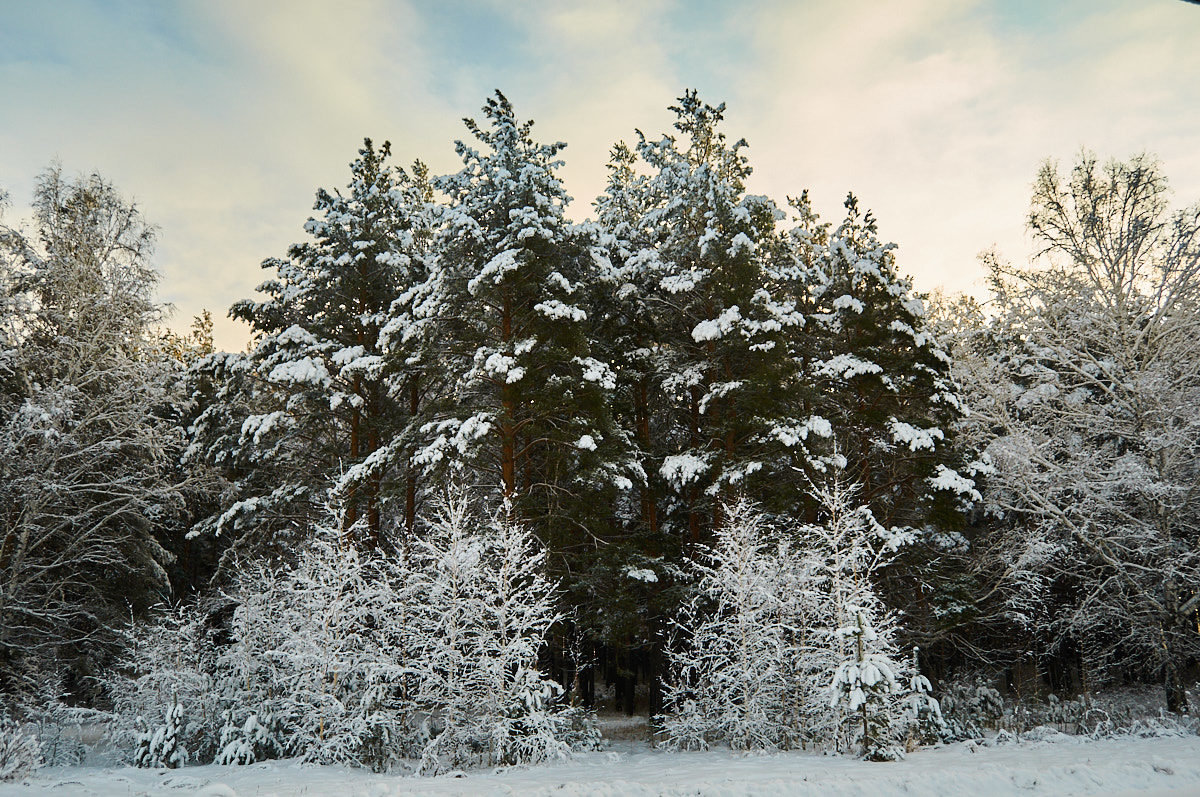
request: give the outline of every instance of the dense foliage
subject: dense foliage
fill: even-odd
[[[107,709],[130,760],[150,767],[282,757],[424,771],[542,761],[593,743],[598,678],[630,714],[643,704],[666,744],[760,749],[817,747],[894,760],[907,746],[970,732],[995,705],[991,686],[951,689],[945,720],[930,685],[950,673],[1007,672],[1016,687],[1085,693],[1096,685],[1159,679],[1170,711],[1183,713],[1200,649],[1197,501],[1200,472],[1200,206],[1172,214],[1159,165],[1145,157],[1102,165],[1085,153],[1066,178],[1050,163],[1037,174],[1029,223],[1042,257],[1027,269],[991,257],[992,303],[938,302],[931,318],[871,215],[852,194],[838,225],[821,222],[804,192],[784,205],[747,193],[748,145],[724,134],[724,110],[688,92],[676,102],[673,133],[615,145],[593,221],[572,222],[559,172],[564,143],[543,144],[498,91],[456,147],[463,168],[443,177],[391,164],[391,145],[364,141],[344,190],[318,191],[303,241],[264,263],[263,297],[231,308],[254,334],[245,353],[213,352],[204,319],[188,338],[160,331],[150,256],[155,230],[99,176],[69,180],[54,166],[38,182],[31,231],[0,225],[0,683],[6,710],[19,720],[67,703]],[[34,748],[10,722],[5,743],[32,761]]]

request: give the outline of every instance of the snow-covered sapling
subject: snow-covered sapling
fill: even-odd
[[[949,729],[942,715],[939,701],[932,696],[932,687],[928,678],[919,671],[919,648],[914,645],[911,659],[908,691],[904,698],[904,703],[906,707],[910,738],[915,744],[935,744],[948,739]]]
[[[152,729],[145,727],[138,739],[133,761],[135,766],[150,768],[177,768],[187,765],[190,755],[183,742],[186,723],[182,705],[176,700],[168,711],[164,723]]]
[[[0,714],[0,782],[19,780],[25,778],[42,766],[44,762],[41,748],[36,735],[26,732],[20,724]]]
[[[860,723],[862,755],[866,760],[887,761],[903,758],[903,754],[895,744],[895,705],[900,692],[900,687],[892,661],[875,644],[880,640],[863,609],[854,609],[852,623],[837,629],[838,636],[849,642],[851,647],[850,655],[841,663],[834,677],[831,705],[840,706],[846,711],[848,723]]]

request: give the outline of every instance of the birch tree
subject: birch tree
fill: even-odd
[[[1050,161],[1037,173],[1028,225],[1040,247],[1040,259],[1028,268],[1014,268],[990,258],[995,312],[966,377],[975,414],[969,430],[995,470],[988,478],[987,506],[997,520],[978,560],[1005,599],[1010,617],[1053,650],[1078,651],[1084,666],[1101,678],[1141,674],[1161,677],[1169,711],[1188,711],[1182,671],[1200,647],[1194,619],[1200,603],[1200,449],[1200,204],[1171,212],[1167,183],[1158,163],[1146,156],[1104,163],[1085,152],[1066,175]]]

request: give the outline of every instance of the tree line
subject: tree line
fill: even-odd
[[[230,309],[253,330],[246,352],[214,352],[209,321],[185,335],[161,332],[151,258],[155,229],[100,176],[69,179],[55,166],[38,181],[31,230],[0,226],[0,492],[0,683],[13,706],[43,699],[47,688],[76,702],[105,701],[96,683],[123,645],[121,629],[157,603],[200,600],[217,626],[230,615],[219,596],[254,567],[300,567],[331,523],[342,555],[398,562],[425,543],[446,489],[466,489],[486,514],[530,532],[546,554],[538,575],[557,585],[555,616],[537,653],[540,668],[573,701],[591,705],[600,673],[624,708],[659,715],[688,691],[675,632],[689,616],[696,650],[715,604],[695,563],[708,562],[754,505],[769,543],[826,551],[821,533],[854,516],[887,562],[861,575],[877,598],[845,599],[906,644],[919,644],[928,674],[1028,667],[1059,692],[1154,678],[1165,684],[1168,709],[1185,712],[1197,654],[1197,447],[1199,208],[1171,211],[1161,167],[1149,157],[1103,163],[1085,152],[1067,174],[1047,162],[1035,180],[1028,225],[1043,251],[1028,268],[989,255],[990,301],[923,297],[901,273],[895,250],[852,194],[836,226],[819,219],[805,191],[781,204],[746,192],[747,142],[725,136],[722,105],[707,105],[692,91],[677,99],[673,133],[612,147],[607,186],[586,222],[568,220],[559,143],[541,144],[499,91],[455,146],[464,166],[450,176],[394,165],[390,145],[364,141],[343,190],[319,190],[303,241],[265,262],[261,296]]]

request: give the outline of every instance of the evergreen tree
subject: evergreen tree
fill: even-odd
[[[900,683],[904,675],[895,660],[894,617],[888,613],[875,586],[880,573],[915,536],[911,533],[883,527],[876,520],[869,505],[861,502],[861,488],[846,482],[841,471],[833,471],[832,478],[813,488],[813,498],[820,509],[819,521],[800,530],[801,546],[808,552],[814,573],[821,581],[821,646],[835,655],[830,706],[837,709],[838,748],[846,749],[857,742],[868,760],[892,760],[903,755],[897,747],[901,720]]]
[[[826,241],[821,234],[805,236],[800,245],[811,250],[798,256],[813,264],[804,307],[811,321],[807,334],[797,341],[796,357],[804,364],[804,379],[812,389],[803,393],[812,414],[829,422],[833,448],[806,468],[808,478],[817,482],[826,462],[837,462],[834,472],[860,486],[861,498],[881,524],[918,528],[935,519],[950,520],[959,495],[972,496],[973,484],[950,467],[954,460],[949,438],[952,423],[960,416],[963,407],[949,372],[949,357],[926,327],[924,303],[898,271],[892,245],[879,241],[874,216],[860,212],[857,199],[851,194],[846,201],[847,217]]]
[[[415,459],[441,474],[449,467],[467,470],[471,478],[511,504],[515,516],[531,523],[552,551],[559,572],[585,573],[598,539],[603,539],[613,492],[628,490],[639,474],[628,458],[625,436],[611,421],[608,399],[615,384],[611,368],[590,354],[591,324],[584,300],[595,270],[588,236],[562,215],[569,199],[555,173],[562,144],[542,145],[531,139],[532,122],[518,122],[510,102],[499,92],[484,105],[488,127],[465,121],[481,150],[457,142],[464,169],[434,182],[449,199],[438,228],[436,290],[425,313],[436,318],[439,347],[433,355],[453,380],[442,403],[434,405],[423,431],[428,441]],[[584,560],[563,570],[567,560]]]
[[[895,745],[894,705],[900,686],[890,658],[884,653],[879,652],[879,636],[872,626],[864,610],[850,606],[851,624],[839,628],[837,632],[850,646],[849,656],[839,665],[833,681],[833,706],[841,705],[847,716],[847,722],[855,727],[864,759],[876,761],[888,761],[903,757],[903,753]]]
[[[427,193],[423,167],[418,165],[415,178],[388,164],[390,144],[376,149],[368,138],[353,164],[347,193],[318,191],[314,208],[321,214],[304,225],[313,240],[291,246],[287,259],[267,259],[262,266],[277,275],[258,287],[270,297],[263,301],[244,300],[232,306],[231,315],[250,324],[257,338],[246,356],[218,353],[196,367],[198,381],[215,385],[216,395],[194,424],[192,455],[226,465],[234,482],[236,498],[211,524],[215,531],[250,529],[260,540],[247,543],[252,549],[271,542],[271,535],[293,530],[303,534],[322,512],[329,482],[334,477],[345,506],[345,534],[364,517],[362,546],[375,547],[380,541],[393,462],[385,453],[385,443],[406,426],[412,402],[398,400],[392,386],[412,375],[390,373],[379,336],[393,301],[408,287],[425,282],[425,266],[418,244]]]
[[[694,91],[685,93],[672,108],[682,142],[669,135],[652,142],[639,134],[638,153],[651,172],[648,180],[632,186],[638,193],[633,241],[639,248],[626,262],[632,289],[621,288],[618,298],[630,306],[625,315],[634,319],[647,316],[656,339],[634,350],[653,361],[628,370],[634,381],[624,389],[638,395],[648,385],[657,394],[642,407],[634,406],[633,419],[654,416],[653,404],[659,404],[664,421],[646,456],[670,491],[667,512],[694,543],[720,523],[721,496],[734,486],[751,492],[790,466],[790,449],[782,443],[779,430],[803,425],[789,418],[781,398],[793,384],[795,370],[786,339],[805,322],[795,303],[797,270],[792,268],[775,225],[782,215],[767,197],[746,195],[744,182],[751,172],[743,139],[730,144],[720,128],[725,106],[709,106]],[[621,163],[620,159],[604,209],[621,206]]]

